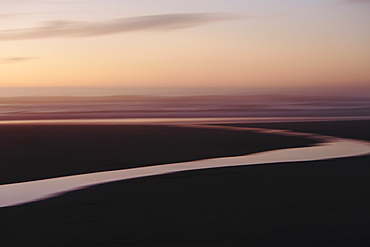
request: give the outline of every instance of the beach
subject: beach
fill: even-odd
[[[369,186],[369,156],[362,156],[319,161],[297,162],[198,170],[134,179],[109,183],[67,193],[57,197],[13,207],[0,208],[1,229],[1,246],[367,246],[370,242],[368,235],[370,214],[367,209],[370,204],[370,199],[366,190]],[[1,184],[5,184],[93,172],[213,158],[243,155],[262,151],[314,145],[317,141],[296,137],[216,129],[200,129],[175,126],[131,125],[18,125],[0,125],[2,134],[1,151]],[[336,122],[232,124],[236,126],[278,128],[342,137],[370,140],[367,128],[369,121]]]
[[[1,166],[0,184],[19,182],[92,172],[112,170],[203,159],[228,156],[235,156],[275,149],[310,145],[318,142],[301,138],[236,131],[189,128],[176,126],[130,125],[98,125],[71,124],[67,125],[19,124],[0,125],[1,136]]]
[[[261,1],[225,0],[210,1],[152,0],[122,1],[0,0],[0,247],[370,247],[370,69],[369,0]]]

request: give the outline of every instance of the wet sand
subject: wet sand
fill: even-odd
[[[268,128],[285,129],[289,130],[305,132],[310,133],[315,133],[327,135],[368,140],[370,140],[370,130],[369,132],[370,124],[370,120],[364,120],[348,121],[345,120],[341,121],[319,121],[307,123],[305,121],[292,123],[294,122],[264,123],[249,123],[229,124],[232,126],[257,127],[255,128]]]
[[[160,164],[164,164],[219,157],[235,156],[275,149],[312,145],[318,141],[295,137],[289,137],[278,135],[262,134],[240,131],[204,129],[164,126],[136,125],[96,125],[72,124],[66,125],[18,124],[0,125],[0,164],[1,168],[0,177],[0,184],[19,182],[92,172],[114,170]]]
[[[68,193],[60,197],[16,207],[0,209],[0,220],[7,223],[1,225],[0,246],[264,246],[369,246],[370,215],[369,211],[370,199],[367,192],[370,184],[369,156],[324,161],[306,162],[214,169],[179,173],[112,183]],[[245,134],[202,129],[171,128],[160,126],[130,126],[131,130],[121,132],[131,133],[139,143],[146,143],[153,138],[158,141],[160,134],[166,133],[167,138],[161,139],[161,143],[169,142],[157,162],[163,161],[169,148],[173,148],[173,137],[179,137],[174,133],[182,133],[183,147],[190,153],[177,153],[173,159],[189,159],[189,155],[198,150],[198,155],[217,155],[224,149],[223,155],[230,155],[230,151],[243,145],[243,151],[271,148],[277,148],[281,145],[308,145],[300,140],[277,136],[249,136],[250,132]],[[335,134],[340,137],[342,129],[345,137],[368,139],[367,122],[345,122],[346,130],[337,126],[344,126],[341,122],[326,123],[320,131],[318,123],[291,123],[289,127],[306,128],[326,134]],[[92,132],[84,133],[80,128],[76,133],[70,130],[57,132],[64,138],[69,132],[76,139],[77,134],[85,136],[83,144],[94,143],[87,136],[97,132],[98,125]],[[7,129],[5,136],[11,137],[22,135],[20,129]],[[31,173],[12,180],[35,179]],[[146,159],[140,152],[134,160]],[[54,172],[49,172],[42,176],[56,176]],[[77,172],[68,168],[66,173]],[[35,129],[30,128],[28,133],[34,133]],[[38,133],[48,129],[44,126]],[[98,143],[103,142],[104,133]],[[50,133],[43,138],[50,138]],[[111,133],[118,133],[117,129]],[[251,140],[255,141],[248,146]]]

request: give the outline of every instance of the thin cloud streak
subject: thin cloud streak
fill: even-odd
[[[51,15],[69,13],[73,13],[75,12],[67,11],[59,12],[47,12],[31,13],[33,12],[27,13],[16,13],[4,14],[0,14],[0,20],[8,19],[12,19],[20,17],[38,16],[47,15]],[[80,13],[81,13],[81,11],[77,12]]]
[[[30,60],[38,59],[38,57],[8,57],[0,59],[0,64],[7,64],[23,62]]]
[[[370,0],[345,0],[346,3],[353,4],[366,3],[370,3]]]
[[[215,22],[236,20],[241,19],[234,16],[219,14],[170,14],[166,15],[145,16],[128,18],[122,18],[110,21],[93,23],[83,22],[61,21],[54,21],[45,23],[38,27],[0,31],[0,41],[13,40],[38,39],[62,37],[88,37],[114,34],[137,31],[160,31],[187,28]]]
[[[9,19],[14,18],[19,16],[19,14],[0,14],[0,20],[5,19]]]

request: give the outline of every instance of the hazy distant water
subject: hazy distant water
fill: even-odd
[[[342,89],[338,88],[0,88],[0,119],[43,119],[66,118],[125,118],[158,117],[319,117],[323,116],[328,117],[359,117],[370,116],[370,88],[355,89],[351,88]]]
[[[370,97],[370,88],[307,88],[236,88],[182,88],[158,87],[154,88],[116,87],[41,87],[37,88],[0,88],[0,97],[36,97],[59,96],[104,96],[127,95],[163,96],[190,96],[213,95],[247,95],[270,94],[301,95],[316,95],[320,96],[329,95],[348,95],[353,96]]]

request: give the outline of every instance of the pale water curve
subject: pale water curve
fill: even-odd
[[[205,169],[249,165],[268,164],[275,163],[290,162],[311,161],[338,158],[357,156],[370,154],[370,142],[359,140],[326,136],[322,135],[296,132],[284,130],[278,130],[254,128],[205,125],[186,125],[186,127],[205,128],[217,128],[244,131],[251,131],[261,133],[267,133],[283,135],[298,136],[318,140],[320,143],[313,146],[305,147],[281,149],[262,152],[239,156],[206,159],[194,161],[150,166],[110,171],[90,173],[24,182],[0,185],[0,207],[14,206],[57,196],[70,191],[82,189],[95,185],[117,181],[165,174],[186,171]]]

